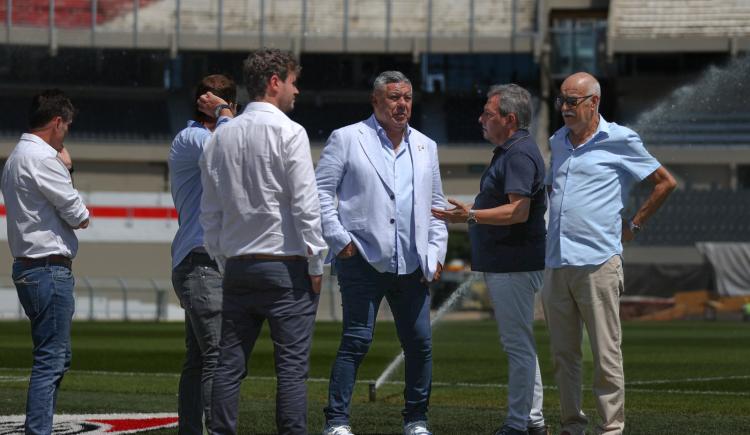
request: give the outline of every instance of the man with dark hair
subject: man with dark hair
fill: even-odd
[[[201,164],[204,193],[202,198],[200,220],[204,230],[204,244],[209,254],[220,263],[226,261],[223,288],[222,330],[219,365],[214,373],[210,432],[214,434],[237,434],[238,404],[241,383],[246,374],[247,363],[264,321],[268,321],[274,346],[274,358],[277,376],[276,423],[279,434],[307,434],[307,380],[312,336],[322,277],[322,252],[325,248],[320,225],[320,210],[308,137],[303,127],[289,119],[284,113],[293,109],[297,91],[296,83],[299,67],[291,53],[273,49],[262,49],[250,54],[244,65],[244,75],[252,101],[239,116],[216,132],[206,146]]]
[[[533,333],[534,304],[535,294],[542,288],[545,248],[545,227],[546,195],[544,185],[544,162],[538,147],[529,131],[532,115],[531,97],[528,91],[514,84],[492,86],[487,95],[487,102],[479,119],[485,139],[495,146],[492,159],[480,180],[480,191],[471,207],[450,199],[455,208],[448,210],[434,210],[433,215],[454,223],[468,222],[472,249],[472,270],[483,273],[494,310],[502,345],[508,357],[508,412],[504,423],[495,435],[546,435],[547,431],[542,413],[543,392]]]
[[[215,129],[227,122],[233,117],[236,98],[236,87],[234,81],[223,75],[208,75],[197,84],[195,95],[195,120],[188,121],[187,127],[177,134],[172,144],[168,159],[172,197],[179,216],[179,227],[172,245],[172,280],[174,289],[185,312],[185,340],[186,352],[179,385],[178,404],[179,425],[177,433],[201,435],[203,428],[202,417],[210,418],[210,401],[212,388],[213,372],[218,363],[221,327],[222,277],[217,264],[209,256],[203,246],[203,233],[199,220],[202,191],[199,161],[206,143]]]
[[[328,405],[324,410],[326,419],[325,435],[351,435],[349,417],[352,394],[358,368],[370,347],[379,306],[384,296],[390,305],[405,358],[405,375],[403,429],[405,435],[429,435],[427,416],[432,376],[429,281],[439,280],[445,257],[448,237],[446,224],[430,215],[430,208],[443,208],[445,204],[442,188],[436,142],[409,126],[413,98],[411,82],[402,72],[386,70],[375,79],[371,99],[374,114],[366,120],[334,131],[326,144],[316,171],[322,214],[324,236],[330,247],[329,260],[335,261],[342,296],[343,326],[340,346],[332,368],[329,386]]]
[[[51,434],[56,397],[61,381],[71,362],[70,330],[74,311],[74,279],[71,267],[78,248],[78,242],[73,230],[86,228],[89,224],[89,213],[79,194],[73,187],[69,171],[58,157],[75,112],[71,101],[60,90],[48,90],[34,97],[29,115],[29,132],[23,135],[6,162],[3,172],[1,186],[7,214],[7,230],[9,246],[14,259],[12,275],[20,301],[31,322],[33,349],[33,363],[27,396],[25,430],[26,434]]]

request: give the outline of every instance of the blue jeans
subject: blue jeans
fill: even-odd
[[[75,282],[71,270],[67,267],[45,264],[44,260],[31,264],[15,261],[13,265],[13,278],[20,301],[31,323],[33,350],[33,361],[26,406],[25,434],[46,435],[51,433],[57,393],[64,374],[69,369],[71,361],[71,342],[70,338],[72,319],[75,307],[73,291]]]
[[[328,405],[324,410],[327,425],[349,425],[349,416],[352,393],[358,368],[371,345],[376,317],[382,298],[386,297],[394,317],[398,337],[405,355],[405,385],[404,392],[405,406],[402,412],[404,423],[426,420],[432,377],[432,353],[430,319],[430,298],[427,284],[421,282],[422,272],[420,268],[408,275],[399,275],[392,273],[381,273],[374,269],[360,254],[349,258],[335,260],[342,297],[343,317],[342,339],[332,369],[329,386]]]
[[[210,400],[212,391],[213,375],[218,362],[221,329],[222,289],[222,277],[215,262],[206,253],[191,253],[173,270],[172,279],[174,289],[185,312],[185,342],[186,352],[179,384],[178,401],[178,412],[179,418],[178,433],[200,435],[203,431],[203,417],[210,418]]]
[[[212,402],[212,416],[209,422],[210,433],[214,435],[237,434],[240,390],[241,383],[247,374],[247,363],[264,322],[268,321],[271,339],[274,347],[274,361],[277,380],[276,401],[276,423],[278,433],[282,435],[307,435],[307,389],[306,382],[309,370],[309,359],[319,295],[312,292],[311,280],[307,272],[307,260],[276,261],[264,260],[250,260],[230,258],[226,264],[223,286],[224,292],[219,364],[214,375]],[[242,432],[256,430],[252,427]]]

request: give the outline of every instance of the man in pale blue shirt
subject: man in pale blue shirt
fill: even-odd
[[[179,227],[172,244],[172,280],[175,291],[185,312],[186,353],[181,375],[178,396],[179,434],[203,434],[203,416],[209,418],[213,374],[219,355],[222,300],[222,277],[217,265],[208,255],[203,246],[203,232],[199,220],[202,189],[199,162],[205,144],[215,129],[233,117],[236,88],[234,81],[224,75],[211,75],[202,79],[197,86],[195,95],[196,99],[195,120],[189,121],[187,127],[178,133],[171,146],[168,160],[172,197],[178,213]]]
[[[405,406],[402,412],[405,435],[428,435],[427,413],[432,373],[432,364],[428,282],[439,279],[446,251],[447,239],[446,223],[431,215],[431,208],[445,209],[436,143],[408,125],[412,104],[412,87],[408,78],[398,71],[386,71],[375,79],[371,101],[375,113],[366,120],[334,131],[326,144],[316,171],[322,217],[323,235],[329,247],[328,261],[334,260],[341,290],[343,310],[343,329],[341,342],[331,374],[324,435],[351,435],[349,417],[352,393],[358,368],[371,345],[377,312],[383,297],[387,299],[393,314],[397,331],[405,356]]]
[[[624,378],[622,362],[619,299],[624,288],[622,262],[622,242],[632,240],[644,224],[658,209],[677,184],[667,170],[647,152],[637,133],[625,127],[606,121],[598,112],[601,93],[599,84],[594,77],[586,73],[576,73],[567,78],[561,86],[561,95],[555,100],[566,124],[551,137],[551,167],[546,180],[550,197],[545,276],[542,295],[550,338],[555,376],[560,392],[562,435],[582,435],[589,421],[582,410],[581,391],[581,341],[584,324],[588,332],[594,358],[594,391],[600,422],[596,425],[595,434],[622,435],[624,427]],[[622,217],[623,203],[633,185],[647,178],[654,186],[651,195],[631,219]]]

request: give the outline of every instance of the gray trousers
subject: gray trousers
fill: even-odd
[[[502,346],[508,358],[508,413],[504,424],[516,430],[524,431],[529,427],[542,427],[545,423],[542,412],[543,398],[543,387],[536,352],[536,347],[533,333],[534,305],[535,293],[542,287],[543,271],[503,273],[484,273],[485,279],[493,306],[499,334]]]
[[[264,322],[268,321],[274,348],[275,369],[277,377],[276,406],[276,426],[279,434],[307,434],[307,392],[306,381],[308,376],[310,350],[319,295],[313,293],[307,269],[307,260],[288,261],[241,260],[231,258],[227,261],[223,286],[224,292],[222,334],[220,346],[221,350],[219,364],[214,376],[212,400],[212,417],[209,422],[210,433],[220,435],[237,433],[241,381],[247,376],[247,363]]]
[[[218,362],[219,354],[219,342],[221,331],[222,290],[221,286],[222,278],[217,266],[206,253],[191,253],[173,270],[172,279],[174,289],[185,312],[185,342],[186,352],[179,384],[178,403],[179,426],[178,435],[201,435],[203,431],[203,415],[208,420],[210,413],[210,401],[212,389],[213,374]]]

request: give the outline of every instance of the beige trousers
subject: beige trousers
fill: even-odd
[[[581,351],[583,326],[587,329],[593,355],[594,367],[593,391],[600,420],[595,430],[597,434],[622,435],[624,427],[624,378],[621,348],[621,328],[619,314],[619,299],[623,289],[623,273],[621,256],[615,255],[603,264],[594,266],[571,266],[554,269],[546,269],[542,296],[547,325],[550,336],[554,372],[560,395],[562,429],[569,431],[571,435],[579,435],[584,433],[588,420],[582,409]]]

